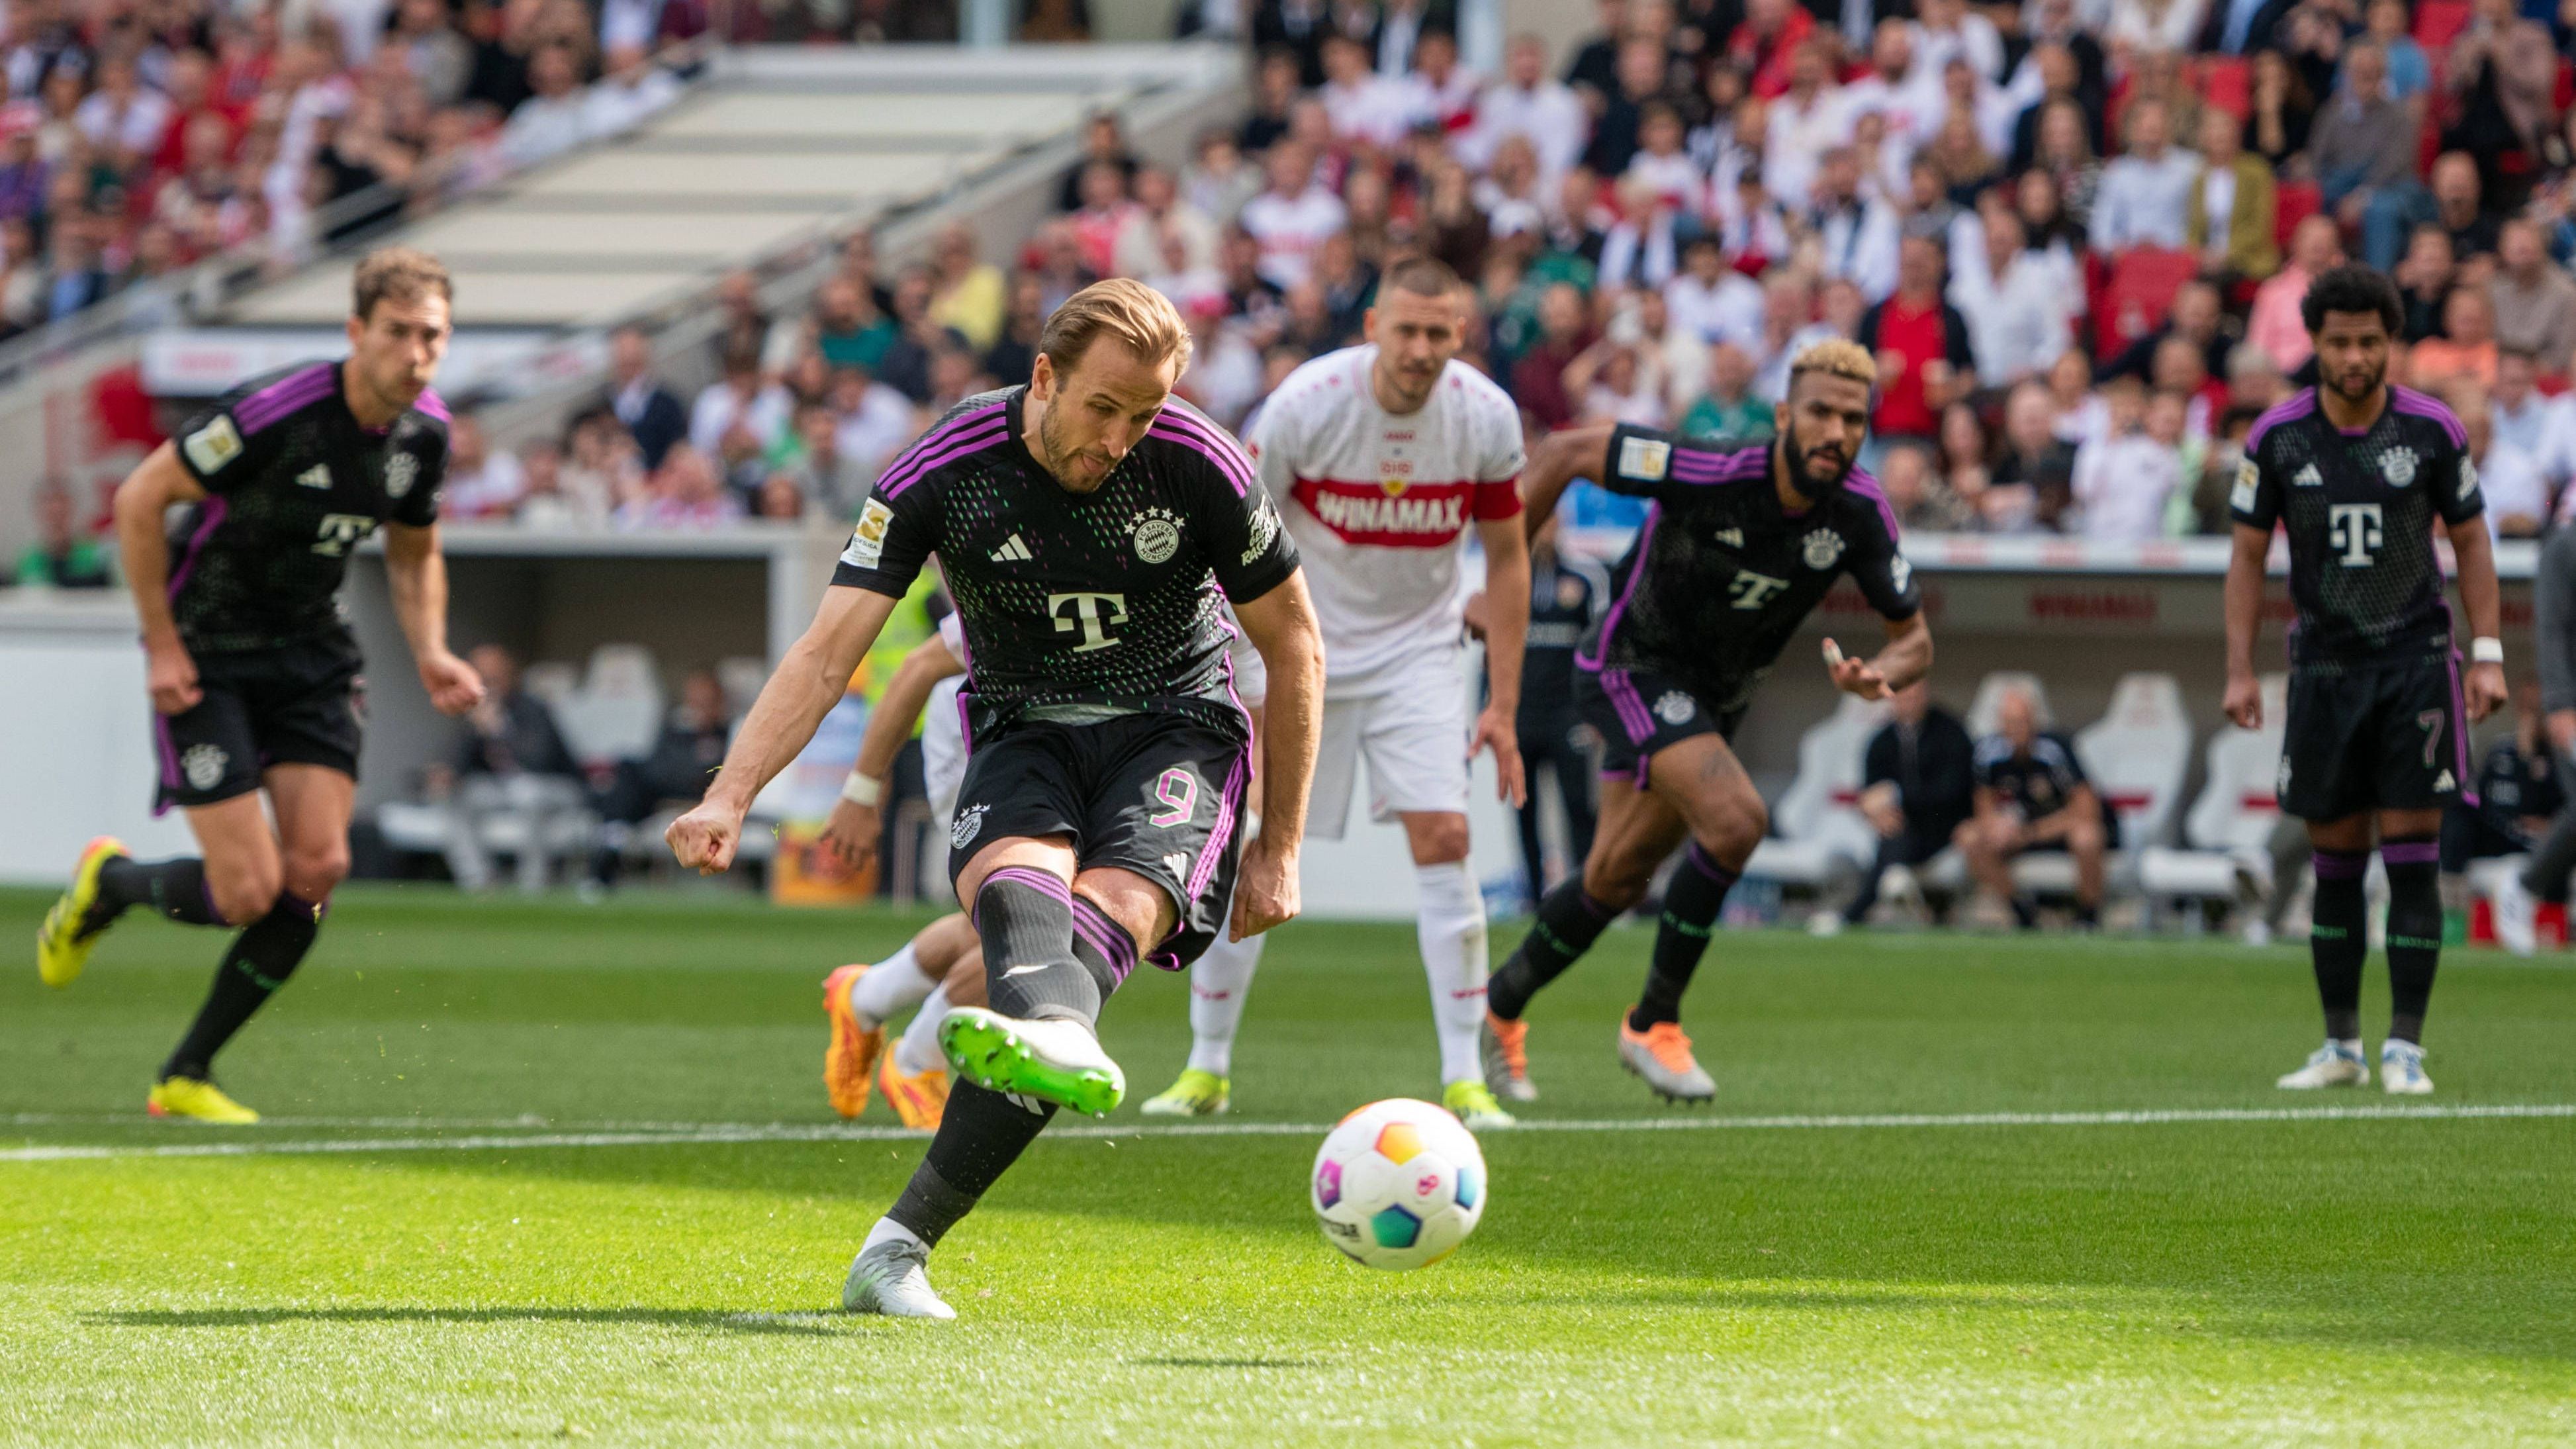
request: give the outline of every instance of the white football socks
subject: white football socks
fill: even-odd
[[[918,1235],[889,1216],[880,1218],[863,1241],[861,1252],[865,1252],[889,1241],[906,1243],[927,1248]]]
[[[1464,1080],[1482,1081],[1479,1035],[1487,1005],[1488,956],[1487,927],[1482,897],[1465,861],[1417,867],[1417,934],[1431,993],[1444,1085]]]
[[[938,1041],[938,1026],[951,1008],[945,984],[933,987],[922,1000],[921,1008],[895,1046],[894,1063],[897,1070],[907,1076],[914,1076],[934,1068],[945,1068],[945,1058]]]
[[[1266,936],[1257,935],[1239,942],[1220,938],[1190,966],[1190,1020],[1194,1039],[1187,1066],[1225,1079],[1230,1076],[1231,1049],[1239,1029],[1250,984],[1257,969]]]
[[[939,983],[921,971],[912,943],[907,942],[901,949],[860,974],[848,989],[848,1006],[863,1023],[881,1024],[923,999]]]

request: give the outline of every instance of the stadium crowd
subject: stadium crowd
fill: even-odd
[[[1533,434],[1604,417],[1713,433],[1759,434],[1794,349],[1827,334],[1859,339],[1882,364],[1871,464],[1913,530],[2062,533],[2115,542],[2223,531],[2224,490],[2253,417],[2301,380],[2309,358],[2296,310],[2308,278],[2346,256],[2392,269],[2410,305],[2399,378],[2445,395],[2472,428],[2499,532],[2540,532],[2576,463],[2576,405],[2561,396],[2576,347],[2576,231],[2563,50],[2572,14],[2525,15],[2511,0],[2046,0],[1803,7],[1789,0],[1603,0],[1598,31],[1565,56],[1517,38],[1492,77],[1464,71],[1442,6],[1260,2],[1251,13],[1253,106],[1241,125],[1203,133],[1178,169],[1139,160],[1111,117],[1096,118],[1050,218],[1017,245],[954,228],[920,261],[888,266],[862,235],[807,310],[764,316],[747,277],[726,284],[718,382],[688,399],[659,387],[641,339],[621,339],[614,392],[552,440],[504,456],[466,430],[450,505],[459,515],[675,528],[851,509],[884,459],[957,397],[1024,376],[1038,319],[1090,278],[1133,275],[1172,295],[1199,331],[1185,394],[1222,421],[1239,425],[1298,360],[1352,341],[1389,260],[1428,251],[1476,282],[1480,333],[1470,356],[1518,400]]]
[[[68,317],[123,290],[230,252],[273,270],[297,266],[323,247],[432,208],[507,171],[623,128],[674,100],[708,15],[690,0],[325,0],[318,4],[223,4],[213,0],[11,0],[0,17],[0,339]]]

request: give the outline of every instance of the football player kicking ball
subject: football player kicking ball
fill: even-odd
[[[451,282],[442,266],[421,252],[391,247],[367,256],[356,269],[349,358],[277,372],[238,386],[146,458],[115,494],[120,556],[137,605],[160,760],[158,809],[183,808],[203,855],[144,864],[111,837],[93,841],[38,933],[39,972],[50,986],[70,985],[104,933],[128,907],[143,906],[176,922],[237,930],[202,1009],[150,1088],[146,1109],[153,1115],[239,1125],[258,1118],[212,1082],[213,1057],[294,973],[316,939],[330,893],[345,875],[360,739],[361,657],[335,601],[350,550],[383,524],[393,605],[432,705],[454,716],[482,698],[482,682],[445,644],[447,587],[438,534],[438,494],[447,455],[448,413],[429,386],[450,337]],[[165,515],[185,504],[174,550]]]
[[[2438,840],[2445,805],[2471,783],[2466,729],[2509,698],[2502,665],[2499,592],[2475,469],[2461,422],[2437,399],[2385,381],[2391,346],[2404,317],[2401,299],[2391,281],[2365,266],[2328,270],[2312,282],[2301,311],[2316,348],[2320,380],[2258,418],[2230,498],[2234,544],[2225,586],[2227,716],[2247,730],[2260,727],[2263,704],[2253,661],[2269,544],[2276,524],[2286,532],[2297,621],[2289,636],[2291,670],[2278,802],[2308,826],[2316,877],[2311,953],[2327,1039],[2301,1068],[2278,1079],[2284,1090],[2368,1083],[2359,1028],[2359,986],[2368,949],[2364,875],[2375,840],[2389,884],[2386,939],[2393,1017],[2379,1059],[2386,1092],[2429,1094],[2420,1036],[2441,948]],[[2473,639],[2465,691],[2433,538],[2449,536]]]
[[[1503,797],[1519,805],[1524,791],[1515,725],[1528,606],[1528,560],[1516,483],[1524,461],[1518,409],[1492,381],[1453,358],[1466,339],[1465,285],[1444,263],[1416,258],[1391,268],[1366,319],[1368,344],[1317,357],[1292,373],[1264,406],[1251,440],[1261,479],[1296,543],[1311,585],[1327,651],[1321,752],[1310,809],[1317,836],[1340,838],[1360,759],[1367,759],[1374,816],[1401,821],[1417,876],[1417,935],[1430,989],[1446,1107],[1477,1130],[1512,1124],[1482,1077],[1478,1040],[1489,968],[1483,897],[1468,867],[1468,758],[1491,746]],[[1225,1068],[1254,962],[1203,962],[1193,974],[1194,1003],[1217,991],[1233,1011],[1195,1011],[1192,1068],[1146,1110],[1187,1116],[1221,1110],[1228,1098]],[[1463,671],[1459,554],[1471,526],[1486,549],[1491,700],[1469,728]]]
[[[1124,1097],[1124,1076],[1096,1037],[1097,1012],[1141,956],[1174,970],[1191,963],[1226,928],[1247,937],[1295,916],[1305,796],[1313,764],[1322,649],[1295,553],[1233,441],[1170,392],[1189,355],[1188,331],[1169,301],[1124,278],[1084,288],[1047,319],[1029,383],[961,402],[878,478],[815,621],[765,686],[705,799],[667,832],[679,861],[707,872],[730,865],[751,799],[805,745],[930,553],[939,555],[973,662],[963,699],[970,753],[951,839],[951,874],[982,939],[991,1005],[949,1011],[940,1038],[954,1076],[942,1122],[908,1187],[867,1236],[843,1287],[851,1311],[953,1318],[926,1278],[927,1255],[1062,1108],[1105,1114]],[[1263,836],[1242,848],[1252,733],[1230,689],[1222,602],[1230,599],[1271,677]]]
[[[1767,809],[1727,743],[1781,649],[1838,577],[1848,572],[1886,623],[1887,646],[1872,659],[1846,658],[1830,639],[1823,650],[1835,687],[1874,700],[1923,676],[1932,661],[1932,643],[1885,495],[1853,462],[1864,440],[1876,366],[1867,352],[1849,341],[1814,343],[1794,357],[1774,442],[1741,448],[1707,447],[1625,425],[1559,432],[1540,447],[1525,483],[1529,524],[1543,523],[1574,476],[1653,501],[1635,542],[1614,571],[1612,604],[1576,655],[1577,703],[1605,740],[1600,824],[1584,870],[1543,897],[1533,927],[1491,982],[1485,1053],[1489,1079],[1502,1094],[1529,1100],[1524,1013],[1531,998],[1581,957],[1611,921],[1643,897],[1655,869],[1687,838],[1685,859],[1668,884],[1644,992],[1616,1033],[1620,1062],[1668,1100],[1703,1102],[1715,1093],[1678,1023],[1680,1003],[1738,874],[1767,829]]]

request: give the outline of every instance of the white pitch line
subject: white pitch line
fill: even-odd
[[[1506,1135],[1536,1132],[1623,1132],[2143,1126],[2181,1124],[2576,1118],[2576,1104],[2501,1104],[2275,1108],[2148,1109],[2119,1111],[1669,1117],[1624,1119],[1532,1119],[1506,1130]],[[858,1127],[836,1124],[702,1124],[689,1130],[562,1132],[448,1137],[271,1142],[237,1141],[142,1145],[49,1145],[0,1150],[0,1164],[83,1160],[599,1148],[643,1146],[926,1140],[928,1133],[893,1127]],[[1234,1122],[1145,1126],[1075,1123],[1049,1133],[1051,1138],[1128,1139],[1323,1135],[1330,1123]]]

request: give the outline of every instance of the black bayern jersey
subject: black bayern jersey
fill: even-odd
[[[1909,565],[1898,550],[1898,528],[1892,509],[1874,479],[1856,467],[1829,497],[1795,514],[1783,508],[1772,480],[1773,442],[1741,447],[1680,441],[1663,431],[1621,425],[1610,436],[1608,474],[1599,481],[1609,490],[1654,500],[1636,540],[1613,571],[1611,605],[1576,656],[1586,670],[1637,670],[1681,681],[1709,710],[1722,714],[1744,707],[1790,638],[1840,575],[1850,573],[1873,608],[1891,621],[1911,618],[1921,606]]]
[[[1096,491],[1082,496],[1065,490],[1022,443],[1022,386],[961,402],[888,466],[872,489],[832,582],[901,597],[933,553],[960,614],[969,679],[960,692],[971,740],[1031,719],[1081,724],[1133,713],[1174,712],[1246,741],[1249,725],[1232,689],[1225,601],[1246,602],[1270,592],[1298,569],[1297,553],[1242,449],[1216,423],[1174,398]]]
[[[2288,540],[2296,621],[2290,633],[2290,661],[2299,670],[2331,672],[2356,664],[2446,655],[2452,645],[2451,622],[2433,539],[2438,529],[2479,517],[2484,505],[2461,423],[2442,402],[2409,388],[2392,386],[2379,418],[2358,434],[2347,434],[2326,419],[2314,386],[2301,391],[2257,419],[2230,496],[2233,521],[2267,531],[2281,523]]]
[[[336,597],[350,551],[386,521],[424,528],[434,523],[447,458],[449,413],[434,391],[426,391],[386,429],[361,426],[344,401],[339,363],[317,363],[271,373],[237,386],[181,430],[174,450],[183,466],[209,496],[186,511],[174,535],[169,591],[177,631],[190,652],[243,652],[347,635]]]

